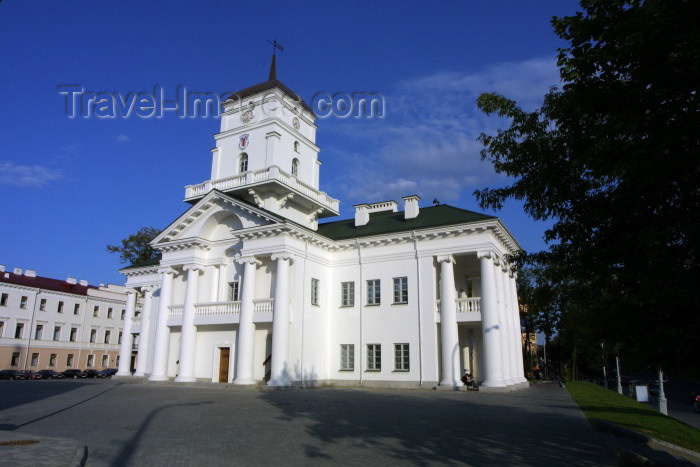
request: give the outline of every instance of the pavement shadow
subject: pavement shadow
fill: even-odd
[[[0,411],[14,407],[63,394],[77,389],[89,383],[84,382],[62,381],[56,381],[50,380],[44,381],[41,380],[37,381],[0,381]]]

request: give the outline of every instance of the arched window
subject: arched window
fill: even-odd
[[[295,158],[294,158],[292,162],[292,175],[294,176],[298,176],[299,162],[299,160]]]
[[[297,153],[299,153],[299,143],[300,142],[296,141],[294,143],[294,151]]]
[[[241,153],[239,157],[239,173],[243,173],[248,171],[248,155],[245,153]]]

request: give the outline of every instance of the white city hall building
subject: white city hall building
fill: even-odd
[[[434,386],[457,388],[464,370],[472,372],[482,390],[513,390],[527,385],[523,370],[520,323],[514,276],[504,257],[519,250],[518,244],[498,218],[445,205],[419,207],[419,196],[405,196],[401,207],[394,201],[357,205],[354,219],[319,223],[320,219],[339,215],[339,201],[319,190],[320,170],[314,113],[310,107],[276,78],[274,58],[269,80],[236,93],[225,102],[212,159],[210,180],[185,187],[185,201],[192,205],[151,243],[162,255],[160,260],[123,268],[129,292],[118,376],[131,376],[132,339],[139,339],[133,375],[155,381],[203,381],[282,386],[363,385],[403,387]],[[144,304],[135,318],[137,297]]]

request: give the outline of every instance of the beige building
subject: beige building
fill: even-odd
[[[117,368],[124,319],[126,298],[124,287],[112,284],[96,286],[88,285],[87,281],[70,278],[62,280],[38,276],[34,270],[16,268],[12,271],[6,271],[4,266],[0,264],[0,369],[24,369],[31,370],[52,369],[60,372],[70,368],[87,369]]]

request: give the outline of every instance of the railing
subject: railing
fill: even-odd
[[[269,181],[278,181],[299,192],[325,206],[337,212],[339,208],[339,200],[333,198],[325,193],[314,188],[301,181],[296,177],[282,170],[277,166],[271,166],[264,169],[244,173],[239,175],[217,180],[211,180],[195,185],[190,185],[186,186],[185,200],[203,196],[213,189],[217,189],[221,191],[225,191],[245,185]]]
[[[265,299],[253,299],[254,307],[254,312],[259,313],[273,313],[274,298],[267,298]]]
[[[183,312],[184,305],[174,305],[169,307],[170,311],[170,317],[178,317],[182,316]]]
[[[230,301],[226,302],[221,302],[203,303],[195,304],[195,316],[217,316],[239,314],[240,312],[240,301]]]
[[[471,297],[467,298],[461,298],[455,300],[456,304],[456,309],[457,313],[480,312],[480,297]],[[436,302],[436,310],[439,314],[441,310],[440,298]]]

